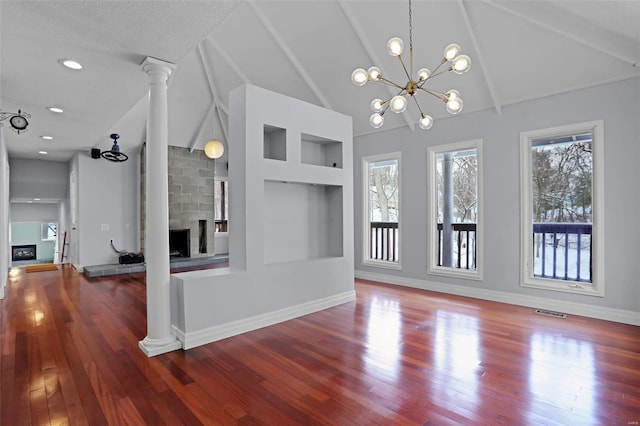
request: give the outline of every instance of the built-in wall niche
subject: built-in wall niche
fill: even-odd
[[[343,256],[343,187],[339,186],[270,181],[265,181],[263,213],[264,223],[264,260],[265,264],[320,258]]]
[[[301,133],[301,163],[329,167],[342,168],[343,163],[342,154],[342,142],[308,134]]]
[[[286,161],[286,130],[278,127],[265,124],[264,127],[264,132],[263,136],[264,140],[263,157],[267,159]]]

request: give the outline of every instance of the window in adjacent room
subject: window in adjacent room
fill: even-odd
[[[521,250],[522,256],[522,286],[600,296],[604,296],[603,265],[604,233],[603,228],[604,197],[603,190],[603,121],[597,121],[542,130],[521,133],[521,196],[522,224]]]
[[[400,153],[394,153],[367,157],[363,158],[364,206],[365,210],[364,231],[363,229],[364,240],[363,251],[365,264],[395,268],[399,268],[400,251],[400,235],[399,231],[400,215]]]
[[[44,241],[54,241],[56,240],[57,232],[57,223],[42,223],[41,226],[41,239]]]
[[[431,147],[428,151],[429,161],[429,209],[428,213],[429,257],[429,273],[475,279],[482,279],[482,203],[481,140],[468,141]]]
[[[228,232],[228,180],[225,178],[215,178],[214,183],[214,193],[215,215],[214,219],[215,221],[215,233],[224,233]]]

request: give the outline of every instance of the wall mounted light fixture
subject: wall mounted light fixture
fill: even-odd
[[[8,119],[11,126],[12,130],[19,134],[26,131],[29,124],[27,118],[31,118],[31,115],[20,110],[18,110],[18,113],[6,112],[0,111],[0,126],[2,125],[2,121]]]

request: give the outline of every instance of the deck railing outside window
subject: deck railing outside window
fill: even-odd
[[[592,223],[533,223],[534,276],[536,277],[585,282],[592,282]]]
[[[461,269],[465,269],[476,270],[476,233],[477,228],[476,223],[452,223],[454,243],[454,251],[453,255],[454,263],[451,267]],[[442,266],[442,255],[443,223],[437,223],[438,235],[438,266]]]
[[[394,262],[398,262],[398,222],[371,222],[371,227],[370,231],[369,258],[372,260],[378,260]]]

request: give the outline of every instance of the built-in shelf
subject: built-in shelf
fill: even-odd
[[[264,139],[263,158],[275,160],[286,161],[286,130],[278,127],[265,124],[264,127]]]
[[[319,258],[343,257],[343,186],[321,185],[289,182],[265,181],[264,188],[264,260],[266,264]]]
[[[343,149],[342,142],[308,134],[301,133],[301,163],[328,167],[339,168],[343,167],[342,149]]]

